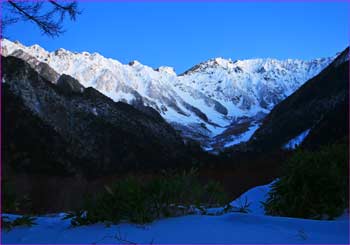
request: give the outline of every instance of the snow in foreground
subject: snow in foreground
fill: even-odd
[[[243,194],[241,198],[232,203],[238,205],[246,197],[251,202],[249,214],[239,213],[231,213],[219,216],[199,215],[194,215],[160,220],[147,225],[121,224],[107,227],[103,224],[98,224],[71,228],[69,220],[61,220],[62,215],[39,217],[36,221],[37,225],[30,228],[22,227],[2,233],[2,243],[91,243],[141,243],[145,244],[156,243],[258,243],[338,243],[349,244],[349,218],[348,213],[334,221],[322,221],[268,216],[264,215],[260,202],[265,200],[269,185],[254,188]]]

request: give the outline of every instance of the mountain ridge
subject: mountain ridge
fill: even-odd
[[[4,126],[4,166],[10,166],[20,172],[33,172],[39,173],[48,171],[52,174],[62,173],[63,175],[72,174],[93,177],[112,172],[133,168],[137,165],[139,169],[175,166],[191,161],[187,153],[187,149],[182,139],[170,125],[152,109],[145,108],[146,113],[122,102],[116,102],[101,93],[93,88],[82,88],[78,81],[63,73],[56,84],[45,79],[26,62],[13,56],[2,57],[2,69],[3,73],[2,90],[3,99],[6,101],[2,118]]]
[[[282,148],[292,140],[302,136],[290,150],[299,146],[313,149],[321,145],[331,144],[345,139],[348,134],[348,120],[349,110],[348,106],[349,100],[349,47],[339,54],[337,58],[320,73],[316,76],[310,79],[291,95],[276,106],[263,121],[261,126],[253,135],[250,141],[248,141],[245,147],[257,151],[270,151]]]
[[[279,61],[275,59],[255,59],[243,61],[234,61],[216,58],[198,64],[196,70],[185,74],[177,75],[172,67],[163,66],[156,69],[143,65],[137,61],[124,64],[96,53],[91,54],[87,52],[78,53],[69,51],[61,48],[53,52],[48,52],[38,45],[34,45],[29,47],[3,39],[1,44],[5,56],[12,55],[26,59],[19,51],[26,53],[53,69],[58,74],[66,74],[75,78],[85,87],[93,87],[115,101],[123,101],[136,107],[149,106],[155,109],[185,137],[197,140],[209,149],[217,143],[216,137],[226,132],[238,119],[247,117],[252,118],[250,126],[259,124],[259,121],[253,119],[258,114],[265,115],[278,103],[294,91],[307,80],[322,70],[333,58],[316,59],[311,61],[291,60]],[[238,142],[240,135],[229,135],[225,137],[221,137],[223,141]]]

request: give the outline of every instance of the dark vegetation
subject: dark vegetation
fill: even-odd
[[[164,168],[194,162],[191,152],[195,147],[187,148],[175,130],[160,117],[155,117],[138,110],[127,104],[120,102],[116,103],[92,88],[87,88],[77,93],[74,89],[69,93],[67,83],[76,86],[77,81],[67,76],[61,76],[57,85],[43,78],[25,62],[15,57],[2,58],[3,79],[7,82],[3,85],[2,98],[6,105],[3,111],[2,123],[3,127],[3,164],[5,168],[9,166],[18,173],[47,174],[53,175],[70,176],[82,175],[88,178],[94,178],[108,174],[136,169],[142,170],[156,168]]]
[[[71,218],[72,225],[84,225],[99,222],[109,222],[116,223],[122,221],[127,221],[137,223],[148,223],[158,218],[176,216],[193,213],[195,207],[199,209],[210,207],[217,207],[226,205],[229,200],[222,186],[217,182],[212,181],[203,186],[198,180],[195,168],[189,171],[180,173],[165,172],[160,176],[146,182],[141,181],[135,177],[131,177],[125,178],[115,183],[111,186],[105,186],[105,190],[87,198],[81,209],[68,214],[66,218]]]
[[[340,215],[348,205],[349,181],[348,155],[349,147],[349,61],[345,61],[349,54],[349,48],[347,48],[325,69],[318,75],[311,79],[289,97],[274,108],[254,135],[253,140],[246,145],[247,149],[254,149],[258,151],[272,151],[303,131],[310,128],[310,132],[296,152],[284,163],[280,179],[274,185],[269,198],[265,204],[266,212],[273,215],[319,219],[324,218],[331,219]]]
[[[311,129],[310,136],[305,139],[305,147],[312,148],[316,148],[321,145],[328,144],[332,144],[349,133],[348,129],[349,101],[349,61],[341,62],[345,57],[349,55],[349,48],[347,48],[326,68],[319,74],[308,81],[291,95],[276,106],[264,120],[262,125],[253,136],[253,139],[244,146],[244,149],[264,152],[269,151],[273,151],[277,149],[294,137],[307,129]]]
[[[337,217],[343,213],[345,209],[349,207],[348,199],[349,197],[349,187],[348,145],[344,144],[336,144],[334,145],[326,146],[317,151],[299,150],[285,163],[283,173],[279,180],[274,183],[268,199],[264,205],[267,214],[274,215],[303,218],[322,219],[326,218],[331,219]]]
[[[146,183],[162,176],[164,171],[168,172],[171,171],[176,172],[189,171],[190,168],[175,167],[173,168],[141,171],[141,170],[125,171],[94,178],[93,179],[82,176],[63,176],[34,173],[19,173],[10,168],[5,171],[8,181],[3,183],[3,187],[8,185],[16,195],[19,200],[26,196],[31,200],[30,205],[22,205],[17,209],[10,209],[8,213],[20,213],[24,214],[31,213],[42,214],[47,213],[67,211],[78,209],[84,205],[84,197],[92,193],[105,192],[105,186],[112,186],[117,182],[128,177],[135,178],[142,182]],[[203,187],[212,181],[221,183],[227,196],[232,200],[238,197],[247,190],[255,186],[265,184],[270,182],[279,175],[279,167],[281,162],[288,155],[282,154],[255,158],[249,156],[241,157],[233,162],[222,163],[217,165],[213,162],[199,167],[197,179]]]
[[[14,212],[21,210],[32,210],[32,206],[31,201],[28,196],[24,195],[25,196],[19,196],[15,191],[13,187],[6,180],[5,182],[2,177],[2,188],[1,192],[2,198],[2,208],[1,213]],[[17,226],[31,226],[35,224],[35,218],[29,215],[24,215],[16,218],[12,218],[12,219],[5,215],[1,215],[1,226],[6,232]]]
[[[196,209],[205,213],[205,208],[227,206],[230,199],[221,184],[215,181],[211,181],[203,185],[199,180],[197,170],[192,168],[191,170],[179,172],[174,170],[163,171],[160,175],[151,179],[147,180],[132,175],[124,177],[117,181],[113,181],[112,185],[105,185],[101,191],[87,194],[80,206],[73,211],[69,212],[65,218],[72,218],[71,222],[73,226],[90,224],[99,222],[112,223],[116,223],[122,221],[127,221],[135,223],[147,223],[159,218],[177,216],[194,213]],[[26,214],[30,213],[32,203],[26,198],[21,198],[13,192],[12,186],[5,182],[3,196],[4,201],[3,212],[13,212],[20,211],[24,206],[26,209]],[[12,220],[5,216],[2,219],[3,227],[10,229],[16,226],[26,225],[30,226],[35,223],[33,217],[26,215]]]
[[[26,215],[13,219],[11,219],[7,216],[2,216],[1,221],[1,227],[6,231],[8,231],[15,227],[20,226],[27,226],[31,227],[31,226],[36,224],[35,222],[35,218],[27,215]]]

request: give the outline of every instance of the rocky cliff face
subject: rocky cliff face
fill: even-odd
[[[177,75],[171,67],[152,68],[135,61],[126,64],[122,64],[116,60],[106,58],[96,53],[92,54],[86,52],[76,53],[61,49],[50,53],[37,45],[28,47],[6,40],[2,40],[3,56],[12,55],[24,60],[49,81],[57,82],[60,75],[67,74],[78,80],[85,87],[92,87],[115,101],[123,101],[140,108],[147,106],[151,107],[160,113],[162,117],[180,131],[183,137],[198,140],[206,149],[221,148],[236,144],[249,139],[248,135],[252,135],[252,130],[257,128],[262,118],[277,104],[292,93],[306,81],[317,74],[333,60],[333,58],[317,59],[309,61],[293,60],[259,59],[233,61],[220,58],[212,59],[195,66],[183,74]],[[242,127],[241,122],[243,120],[250,123]]]
[[[264,120],[261,127],[258,129],[246,146],[252,149],[263,151],[284,148],[288,145],[288,142],[295,142],[293,146],[288,148],[294,148],[299,145],[310,148],[316,148],[323,144],[329,144],[338,141],[348,141],[348,133],[349,121],[348,122],[349,109],[349,48],[347,48],[327,67],[319,74],[305,83],[300,88],[274,108],[271,112]]]
[[[115,102],[93,88],[85,88],[75,79],[67,75],[62,75],[56,80],[48,80],[33,68],[33,64],[12,56],[2,57],[3,136],[3,156],[5,165],[10,165],[19,171],[32,172],[43,172],[70,174],[83,174],[89,176],[95,176],[138,166],[139,169],[160,167],[175,166],[179,164],[186,164],[190,159],[186,154],[185,146],[181,138],[175,131],[154,109],[143,107],[142,111],[122,102]]]

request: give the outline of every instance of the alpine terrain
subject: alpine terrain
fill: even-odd
[[[203,148],[210,151],[215,151],[247,141],[259,127],[263,119],[276,105],[295,91],[308,80],[316,75],[332,62],[335,57],[317,59],[306,61],[289,59],[285,60],[268,59],[230,60],[219,58],[210,59],[195,66],[181,74],[176,74],[173,68],[164,66],[154,69],[133,60],[128,64],[123,64],[116,60],[104,57],[97,53],[90,54],[86,52],[78,53],[60,49],[50,53],[37,45],[27,47],[18,42],[12,42],[3,38],[1,43],[3,56],[14,56],[25,61],[45,79],[55,84],[62,82],[62,76],[67,75],[75,79],[79,83],[78,90],[91,87],[115,101],[125,102],[139,109],[144,110],[145,106],[153,108],[182,135],[183,139],[193,139],[200,142]]]
[[[319,74],[308,81],[291,95],[276,106],[264,120],[260,128],[254,134],[249,142],[242,145],[245,150],[262,151],[270,151],[278,149],[292,150],[300,146],[307,149],[316,149],[323,145],[327,145],[341,142],[348,143],[349,127],[349,48],[346,48],[336,59]]]

